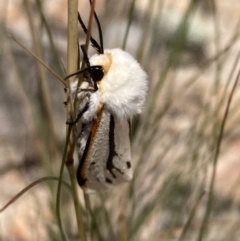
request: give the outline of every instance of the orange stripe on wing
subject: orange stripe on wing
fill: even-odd
[[[83,160],[83,164],[81,169],[80,172],[80,176],[84,179],[88,178],[86,176],[86,175],[88,163],[91,155],[91,151],[94,144],[95,139],[99,129],[103,113],[103,105],[101,102],[100,104],[97,111],[97,118],[93,121],[92,128],[90,135],[90,140],[89,145],[85,159]],[[85,183],[84,185],[81,186],[84,191],[87,191],[87,187]]]

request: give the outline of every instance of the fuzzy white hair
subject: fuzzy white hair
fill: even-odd
[[[98,84],[98,91],[92,94],[90,98],[90,104],[96,106],[97,102],[104,104],[109,111],[121,119],[124,118],[130,118],[133,116],[142,112],[144,102],[145,102],[148,86],[147,75],[142,69],[139,64],[131,55],[126,52],[122,50],[117,48],[118,49],[105,50],[103,54],[99,55],[95,55],[90,58],[90,65],[99,65],[103,66],[104,72],[104,76],[102,80]]]
[[[145,101],[148,87],[147,74],[142,69],[137,61],[128,53],[120,49],[116,48],[117,49],[105,50],[103,54],[98,54],[94,55],[89,59],[91,66],[98,65],[102,66],[104,71],[104,76],[98,83],[97,81],[98,90],[94,92],[83,92],[78,93],[78,99],[84,98],[89,93],[89,106],[88,111],[85,112],[82,117],[82,122],[86,123],[95,118],[98,108],[103,105],[112,114],[121,119],[131,119],[134,115],[142,113],[143,105]],[[72,89],[74,93],[76,89],[76,84],[72,84]],[[81,88],[86,88],[86,82],[82,83]]]

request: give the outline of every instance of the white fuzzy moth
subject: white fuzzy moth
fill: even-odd
[[[73,122],[67,124],[77,124],[78,120],[81,120],[81,128],[78,137],[78,154],[80,158],[80,162],[77,172],[77,179],[80,186],[85,192],[100,191],[121,183],[132,180],[131,150],[130,146],[131,118],[135,115],[141,113],[145,100],[148,87],[147,75],[133,57],[125,51],[118,49],[104,50],[103,46],[101,26],[95,13],[94,15],[98,26],[100,41],[100,45],[91,36],[91,43],[98,53],[89,59],[82,45],[81,47],[87,66],[85,69],[72,74],[65,78],[76,75],[84,74],[84,80],[79,89],[77,89],[77,82],[71,86],[73,95],[77,92],[78,108],[77,112],[78,114],[77,119]],[[88,31],[79,14],[79,21],[85,33]]]

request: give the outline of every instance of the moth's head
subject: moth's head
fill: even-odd
[[[108,73],[110,68],[111,68],[112,62],[112,55],[108,51],[104,51],[106,52],[102,54],[96,54],[92,56],[89,60],[91,68],[90,74],[93,80],[97,82],[101,82]],[[95,75],[97,74],[98,76]],[[101,75],[100,73],[101,71]]]

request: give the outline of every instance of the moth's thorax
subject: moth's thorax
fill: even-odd
[[[135,62],[136,62],[128,53],[120,49],[110,49],[112,50],[106,49],[108,50],[104,50],[104,54],[96,55],[95,55],[90,58],[90,62],[92,66],[97,65],[101,65],[104,71],[104,76],[102,80],[97,83],[98,87],[102,92],[115,91],[120,87],[128,82],[131,78],[133,73],[131,68],[133,60]]]
[[[135,59],[131,55],[124,51],[120,49],[112,49],[110,50],[105,50],[103,54],[95,55],[90,58],[90,62],[91,66],[98,65],[102,66],[104,73],[104,77],[97,83],[100,99],[99,101],[105,104],[109,110],[121,118],[130,118],[136,114],[141,113],[143,105],[145,99],[148,86],[146,73],[142,69]]]

